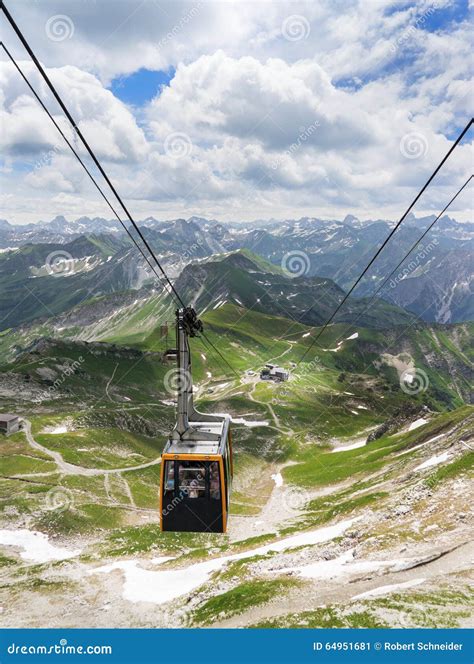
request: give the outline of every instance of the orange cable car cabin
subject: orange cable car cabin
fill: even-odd
[[[178,408],[177,423],[170,435],[162,455],[160,493],[160,522],[162,531],[225,533],[227,526],[233,470],[230,416],[198,413],[194,408],[189,344],[188,337],[197,335],[203,328],[192,307],[177,310]]]

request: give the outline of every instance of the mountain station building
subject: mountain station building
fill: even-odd
[[[261,370],[260,376],[261,380],[271,380],[277,382],[281,382],[289,380],[289,372],[285,369],[277,366],[273,364],[268,363],[262,371]]]

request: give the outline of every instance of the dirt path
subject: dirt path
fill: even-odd
[[[112,398],[109,393],[109,388],[114,378],[116,372],[119,365],[119,363],[116,363],[112,374],[105,388],[105,391],[108,398],[111,402],[115,403],[115,402]]]
[[[124,489],[127,496],[129,500],[132,507],[136,508],[136,506],[128,481],[124,478],[122,474],[117,475],[119,476],[123,484]]]
[[[161,457],[139,465],[129,467],[112,469],[88,468],[66,462],[60,453],[52,450],[42,445],[35,440],[32,434],[30,421],[23,418],[24,430],[27,440],[31,447],[44,453],[52,458],[57,465],[59,472],[66,475],[96,476],[100,475],[117,474],[128,471],[144,469],[161,463]],[[17,475],[17,477],[24,477],[35,476],[38,474],[30,474],[26,475]]]

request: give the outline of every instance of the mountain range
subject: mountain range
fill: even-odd
[[[225,224],[199,217],[162,221],[149,217],[139,223],[143,233],[172,279],[177,279],[188,265],[216,255],[246,249],[285,270],[288,277],[329,279],[346,291],[394,226],[387,220],[361,221],[349,214],[343,221],[305,218],[299,220],[246,222]],[[56,314],[65,306],[39,293],[32,279],[47,275],[46,260],[52,253],[63,251],[74,259],[66,273],[69,291],[74,287],[80,302],[91,283],[99,295],[151,285],[155,278],[148,264],[138,252],[118,222],[97,218],[82,217],[72,223],[61,216],[47,222],[17,226],[0,219],[0,285],[4,294],[0,298],[0,311],[9,309],[9,294],[29,290]],[[474,266],[474,224],[457,222],[445,215],[437,223],[422,244],[418,245],[385,286],[381,294],[386,301],[404,308],[428,322],[453,323],[472,319],[474,308],[473,282]],[[354,294],[360,297],[371,296],[435,217],[417,218],[411,215],[404,222],[393,241],[388,244]],[[22,317],[10,318],[10,324],[34,318],[36,307],[31,301]],[[73,295],[69,292],[65,305],[75,304]],[[53,290],[63,290],[56,279]],[[48,288],[47,281],[41,280],[41,289]]]

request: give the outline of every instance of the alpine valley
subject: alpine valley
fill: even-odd
[[[160,533],[159,520],[160,455],[174,420],[176,399],[165,352],[174,346],[174,303],[163,285],[117,223],[99,218],[57,219],[19,226],[0,220],[0,412],[19,415],[21,431],[0,437],[0,548],[2,625],[18,627],[467,627],[472,610],[472,499],[474,410],[472,406],[473,225],[444,216],[388,282],[377,298],[371,297],[434,217],[409,218],[322,335],[317,334],[394,224],[385,220],[362,221],[349,215],[343,220],[306,219],[226,223],[195,217],[165,221],[147,217],[140,226],[183,299],[195,308],[215,349],[202,337],[192,339],[194,391],[200,411],[231,413],[235,470],[228,534]],[[270,362],[289,371],[288,382],[261,381],[260,370]]]

